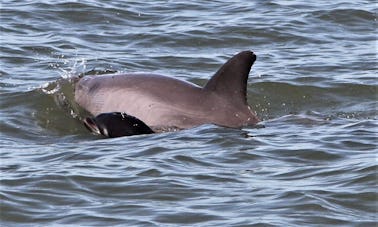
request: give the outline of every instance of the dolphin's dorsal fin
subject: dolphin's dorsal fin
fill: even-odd
[[[246,95],[246,90],[248,77],[251,67],[256,60],[256,56],[253,52],[249,51],[244,51],[237,54],[227,61],[213,76],[208,82],[205,86],[204,89],[232,99],[232,101],[237,103],[242,102],[242,104],[247,104]]]

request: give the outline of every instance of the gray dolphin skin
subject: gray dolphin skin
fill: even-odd
[[[259,120],[247,103],[246,92],[248,76],[251,68],[256,59],[256,55],[250,51],[244,51],[237,54],[227,61],[211,78],[203,88],[191,83],[161,75],[142,73],[98,75],[94,76],[85,76],[78,81],[75,87],[75,101],[83,108],[94,116],[106,113],[124,113],[132,117],[133,121],[138,120],[154,130],[174,128],[185,129],[204,124],[213,124],[226,127],[237,128],[256,124]],[[83,122],[91,122],[90,127],[86,124],[87,128],[93,128],[93,131],[99,131],[93,120],[88,119]]]

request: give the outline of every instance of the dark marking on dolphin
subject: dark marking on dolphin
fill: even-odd
[[[91,131],[106,128],[108,135],[124,136],[120,131],[125,130],[125,135],[145,134],[145,126],[151,130],[158,131],[163,128],[183,129],[209,123],[226,127],[239,128],[245,126],[255,125],[259,120],[248,104],[246,97],[247,81],[250,70],[257,56],[251,51],[244,51],[237,54],[227,61],[212,77],[204,87],[200,87],[194,84],[169,77],[160,75],[143,73],[119,74],[113,74],[93,76],[85,76],[78,81],[75,87],[75,99],[78,104],[97,118],[88,118],[84,122]],[[118,124],[121,111],[143,123],[143,129],[135,128],[130,129],[130,124]],[[105,118],[102,114],[106,113]]]

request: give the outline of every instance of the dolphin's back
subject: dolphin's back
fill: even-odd
[[[205,113],[211,110],[211,106],[197,105],[206,101],[206,95],[202,88],[190,83],[164,76],[148,74],[119,74],[115,75],[87,76],[81,79],[77,84],[75,90],[75,98],[77,103],[95,116],[101,113],[116,112],[125,112],[142,120],[148,125],[152,127],[160,127],[173,126],[181,128],[185,128],[200,124],[200,119],[206,117]],[[196,116],[195,123],[191,117],[192,114]]]

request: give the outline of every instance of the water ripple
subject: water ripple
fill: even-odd
[[[376,162],[377,144],[377,111],[376,16],[376,5],[361,0],[353,1],[311,2],[302,0],[294,1],[212,1],[205,4],[200,1],[161,1],[157,2],[117,1],[37,1],[5,1],[1,7],[0,88],[1,119],[0,124],[1,226],[28,225],[49,225],[184,226],[284,226],[341,225],[374,226],[377,222]],[[75,104],[73,94],[74,76],[83,73],[103,74],[107,72],[152,71],[203,85],[220,66],[236,52],[249,49],[254,51],[258,58],[252,69],[248,85],[248,102],[263,121],[256,127],[233,129],[207,125],[176,132],[108,139],[89,134],[79,119],[87,115]]]

